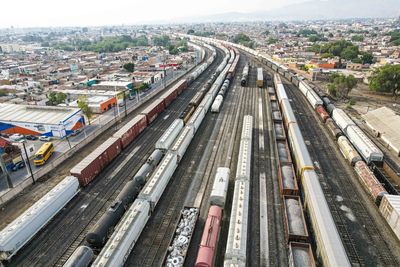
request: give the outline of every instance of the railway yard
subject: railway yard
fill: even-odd
[[[199,66],[159,96],[154,97],[148,105],[132,114],[89,145],[85,151],[55,171],[53,175],[3,208],[0,212],[0,238],[0,258],[5,266],[127,266],[400,266],[400,242],[380,210],[390,191],[379,183],[368,167],[383,161],[379,150],[361,137],[355,143],[351,137],[357,130],[350,119],[338,118],[337,112],[325,100],[289,71],[252,50],[238,45],[197,37],[190,40],[204,49],[204,58]],[[47,205],[52,206],[53,214],[41,220],[34,213]],[[15,232],[26,223],[32,223],[37,229],[31,233]],[[370,154],[356,153],[360,141],[370,145]],[[346,154],[336,141],[339,136],[347,141],[350,152]],[[60,193],[47,193],[54,186],[58,187]],[[26,212],[29,207],[47,192],[45,196]],[[366,175],[356,171],[364,166]],[[329,119],[335,129],[327,127]],[[64,193],[67,199],[61,204]],[[39,194],[33,198],[33,190]]]

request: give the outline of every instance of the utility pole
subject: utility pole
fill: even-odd
[[[24,150],[26,157],[26,159],[29,169],[33,183],[34,184],[37,182],[35,181],[31,166],[28,154],[26,149],[25,142],[22,142]]]

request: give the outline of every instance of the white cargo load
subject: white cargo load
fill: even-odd
[[[225,204],[229,181],[230,169],[225,167],[218,167],[217,170],[214,180],[214,181],[210,197],[210,204],[212,205],[216,205],[222,208],[224,208]]]
[[[172,153],[176,154],[178,157],[179,162],[182,158],[194,135],[194,131],[192,126],[185,126],[178,136],[178,137],[174,143],[171,148]]]
[[[157,149],[168,150],[181,130],[183,128],[184,124],[183,120],[179,119],[176,119],[158,140],[155,145],[156,150]]]
[[[0,260],[5,260],[9,259],[25,244],[44,226],[76,195],[79,188],[79,183],[77,178],[73,176],[67,176],[51,190],[17,218],[0,232]]]
[[[385,195],[382,199],[379,209],[382,215],[386,220],[393,231],[399,240],[400,240],[400,196],[398,195]]]

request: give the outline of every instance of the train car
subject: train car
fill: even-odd
[[[284,212],[285,218],[284,223],[286,235],[286,239],[288,243],[291,242],[303,242],[308,243],[310,238],[308,232],[301,202],[300,197],[296,196],[291,196],[283,195]]]
[[[147,119],[147,124],[149,124],[153,121],[155,120],[155,119],[165,108],[164,100],[162,99],[155,99],[152,103],[143,110],[140,114],[145,115]]]
[[[178,163],[176,155],[168,152],[163,159],[160,164],[145,185],[139,194],[138,199],[147,200],[151,205],[151,210],[153,210],[157,204],[176,168]]]
[[[280,191],[282,195],[297,195],[299,194],[299,190],[295,174],[294,168],[292,163],[282,163],[280,164],[279,165],[279,185]]]
[[[158,140],[155,145],[155,149],[160,149],[165,151],[168,150],[181,130],[184,126],[184,123],[182,119],[176,119],[168,128],[164,133]]]
[[[169,106],[177,97],[178,96],[178,92],[177,92],[176,88],[171,88],[161,94],[158,98],[158,99],[162,99],[160,100],[164,101],[164,106],[165,108]]]
[[[400,240],[400,196],[396,195],[385,195],[383,198],[381,203],[379,207],[379,210],[391,228],[398,239]]]
[[[332,118],[335,122],[338,127],[346,134],[347,127],[355,125],[355,124],[353,121],[342,109],[337,108],[332,111]]]
[[[347,135],[348,138],[360,154],[363,159],[369,164],[373,162],[382,163],[383,161],[384,156],[382,152],[364,133],[358,126],[348,126],[346,131]]]
[[[187,125],[192,126],[194,130],[194,134],[198,130],[205,116],[205,112],[202,107],[197,107],[196,111],[193,114],[187,123]]]
[[[331,214],[323,192],[317,175],[314,170],[304,170],[302,177],[302,181],[304,196],[304,204],[307,208],[314,234],[317,246],[317,252],[324,266],[344,266],[349,267],[351,266],[339,234]]]
[[[297,121],[293,111],[291,107],[290,102],[288,99],[284,99],[280,102],[281,104],[281,109],[283,117],[285,127],[287,128],[285,129],[289,129],[289,125],[297,123]]]
[[[87,156],[70,170],[71,175],[77,177],[81,186],[83,187],[90,183],[94,179],[113,159],[119,155],[122,149],[121,144],[120,138],[110,137]]]
[[[147,120],[145,115],[138,115],[128,122],[119,130],[115,133],[114,132],[113,137],[121,139],[120,140],[122,149],[124,149],[142,132],[147,126]]]
[[[164,259],[164,266],[183,266],[184,264],[187,253],[196,224],[198,217],[199,213],[199,209],[196,207],[184,207],[181,212],[180,217],[176,226],[175,233],[169,245],[167,253]]]
[[[191,116],[194,112],[196,108],[194,106],[190,105],[188,105],[185,109],[180,115],[179,118],[183,120],[185,124],[189,120]]]
[[[183,90],[187,89],[187,80],[185,79],[181,79],[181,80],[177,82],[174,86],[174,89],[175,87],[178,94],[179,96],[183,91]]]
[[[216,205],[222,208],[223,209],[225,205],[225,203],[228,187],[229,181],[230,169],[225,167],[218,167],[217,170],[214,180],[214,181],[211,193],[209,199],[211,205]]]
[[[171,153],[175,154],[178,158],[177,157],[178,162],[181,160],[186,151],[186,150],[190,144],[190,143],[194,136],[194,130],[192,126],[185,126],[178,136],[178,137],[173,144],[170,149]]]
[[[79,183],[77,178],[72,176],[67,176],[51,190],[36,202],[28,209],[19,216],[12,222],[5,227],[0,233],[0,260],[9,260],[14,255],[29,241],[33,238],[35,234],[43,228],[61,209],[65,207],[70,200],[79,192]]]
[[[314,267],[316,266],[311,247],[311,245],[306,243],[293,242],[289,242],[289,262],[288,266],[291,267]]]
[[[225,254],[224,262],[224,266],[232,266],[231,264],[235,264],[233,266],[246,266],[247,256],[247,240],[248,222],[249,200],[249,192],[250,188],[249,181],[243,180],[236,180],[235,182],[231,213],[228,236]]]
[[[214,266],[215,257],[219,235],[220,228],[222,221],[222,216],[223,212],[222,208],[218,206],[212,205],[209,209],[208,214],[200,243],[200,245],[197,256],[196,260],[195,267],[210,267]]]
[[[219,95],[215,98],[215,99],[211,107],[211,112],[214,113],[219,113],[222,106],[223,100],[223,96]]]
[[[194,96],[189,103],[189,105],[191,105],[195,107],[197,107],[200,103],[202,100],[204,96],[207,92],[208,90],[204,87],[200,89]]]
[[[243,70],[241,80],[241,86],[247,86],[247,83],[249,71],[249,65],[247,62]]]
[[[272,118],[274,122],[282,122],[282,118],[281,113],[280,111],[272,111]]]
[[[204,97],[202,101],[199,105],[199,107],[203,108],[204,112],[207,113],[211,106],[213,102],[213,97],[211,93],[207,93]]]
[[[284,127],[282,122],[274,122],[274,126],[275,136],[276,140],[283,141],[287,140],[286,139],[286,136]]]
[[[123,266],[128,256],[145,226],[151,213],[150,205],[148,201],[139,199],[137,199],[126,213],[117,227],[115,231],[92,265],[92,267],[106,267]]]
[[[359,162],[356,162],[354,168],[357,174],[360,181],[364,188],[371,196],[375,202],[378,206],[381,201],[383,196],[387,194],[387,192],[375,176],[370,170],[365,162],[361,161],[357,161]]]
[[[277,145],[277,149],[278,153],[279,161],[281,164],[287,163],[291,163],[292,161],[290,154],[290,153],[286,140],[278,140],[276,141]]]
[[[271,107],[272,111],[280,111],[278,101],[276,100],[271,100],[270,103],[271,103]]]
[[[349,141],[345,136],[340,136],[337,141],[341,152],[347,161],[348,161],[353,167],[355,163],[362,160],[360,156],[356,150],[353,147]]]
[[[257,87],[262,88],[264,86],[264,82],[263,69],[261,68],[257,68],[257,79],[256,83]]]
[[[318,107],[317,105],[316,112],[317,112],[319,116],[323,123],[324,121],[324,124],[329,117],[329,115],[326,111],[323,106],[319,105]]]
[[[343,136],[343,132],[337,127],[334,121],[330,118],[328,118],[325,123],[328,129],[331,134],[335,139],[336,140],[341,136]]]
[[[85,246],[79,246],[69,258],[65,264],[64,263],[63,267],[88,267],[94,256],[93,250],[89,247]]]

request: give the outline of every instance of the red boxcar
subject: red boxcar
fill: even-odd
[[[148,107],[143,110],[140,114],[145,115],[147,119],[147,123],[150,124],[158,115],[160,113],[165,109],[164,100],[162,99],[155,99]]]
[[[167,107],[169,106],[171,102],[177,98],[178,93],[176,88],[171,88],[161,95],[159,99],[162,99],[164,102],[164,106]]]
[[[124,125],[121,129],[116,132],[113,136],[117,138],[120,138],[121,142],[122,149],[125,149],[147,126],[147,120],[145,115],[140,115],[140,114],[136,116],[131,120]]]
[[[282,195],[299,195],[299,190],[293,165],[292,163],[280,163],[279,166],[279,183],[280,191]]]
[[[358,176],[360,181],[364,187],[369,193],[372,197],[378,206],[382,198],[387,192],[371,171],[365,162],[361,161],[359,161],[355,164],[354,168]]]
[[[329,114],[326,111],[323,106],[319,105],[318,107],[317,105],[316,111],[319,115],[323,122],[325,123],[328,118],[329,118]]]
[[[284,208],[284,216],[285,220],[284,223],[286,235],[286,240],[289,242],[295,241],[300,242],[309,242],[309,236],[304,216],[301,201],[299,196],[283,196]]]
[[[119,155],[122,149],[120,143],[120,138],[111,137],[102,144],[80,162],[76,165],[70,170],[71,175],[76,176],[78,179],[81,186],[85,186],[89,183],[118,155]]]
[[[197,257],[195,267],[209,267],[213,266],[218,239],[221,221],[222,219],[222,208],[214,205],[210,206],[201,241],[200,246]]]
[[[182,93],[182,91],[186,89],[187,87],[187,81],[188,80],[185,79],[181,80],[178,82],[177,83],[174,87],[174,88],[176,87],[178,95]]]

